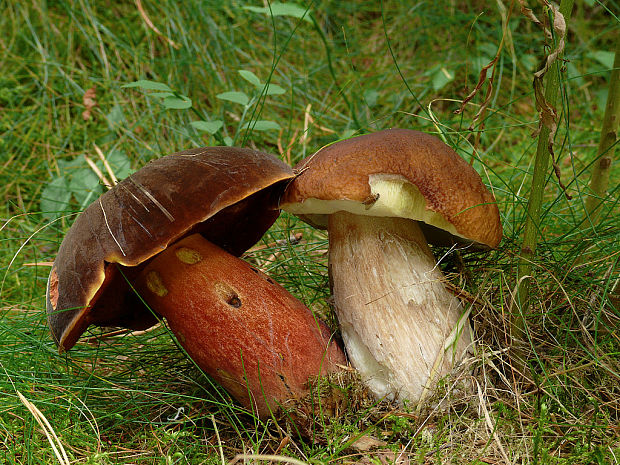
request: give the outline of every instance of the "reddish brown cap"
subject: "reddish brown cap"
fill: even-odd
[[[281,208],[298,215],[312,224],[322,227],[326,227],[325,215],[341,210],[369,216],[401,216],[428,224],[425,234],[430,243],[444,243],[445,235],[436,238],[440,230],[446,230],[458,240],[470,241],[490,247],[496,247],[502,238],[502,228],[495,198],[486,188],[477,172],[448,146],[436,137],[417,131],[402,129],[390,129],[337,142],[322,149],[299,163],[294,170],[300,174],[289,184],[281,202]]]
[[[234,255],[239,255],[257,242],[278,217],[278,198],[287,182],[294,176],[289,166],[269,154],[247,149],[227,147],[212,147],[187,150],[151,162],[104,194],[80,214],[64,238],[49,277],[46,300],[49,326],[60,351],[70,349],[89,325],[116,326],[139,329],[151,326],[157,320],[130,290],[123,274],[132,274],[132,269],[165,249],[168,245],[189,234],[199,232],[206,238]]]

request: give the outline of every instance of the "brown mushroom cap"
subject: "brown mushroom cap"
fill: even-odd
[[[313,155],[301,161],[294,169],[299,174],[288,187],[281,201],[281,208],[297,215],[315,226],[326,228],[328,215],[339,210],[370,216],[399,216],[419,221],[428,226],[424,231],[429,243],[445,243],[445,234],[440,234],[439,230],[446,230],[459,242],[472,242],[495,248],[501,240],[502,230],[497,204],[493,196],[486,188],[477,172],[448,146],[436,137],[421,132],[404,129],[390,129],[337,142],[323,148]]]
[[[123,273],[132,273],[131,268],[141,264],[184,236],[198,232],[233,255],[239,255],[257,242],[278,217],[277,202],[285,183],[294,176],[289,166],[271,155],[248,149],[225,147],[213,147],[186,150],[151,162],[104,194],[80,214],[64,238],[49,277],[46,300],[49,326],[60,351],[69,350],[90,324],[144,329],[155,323],[156,319],[130,290]],[[122,271],[114,264],[123,265]],[[114,293],[105,291],[114,287]]]

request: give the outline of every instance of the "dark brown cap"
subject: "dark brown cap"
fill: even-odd
[[[151,162],[104,194],[80,214],[64,238],[49,277],[46,300],[49,326],[60,351],[69,350],[89,325],[120,326],[134,329],[147,328],[157,320],[130,290],[123,274],[132,274],[132,268],[143,263],[186,235],[197,233],[234,255],[239,255],[257,242],[278,217],[278,197],[293,174],[289,166],[271,155],[248,149],[224,147],[190,149]]]
[[[402,129],[390,129],[337,142],[322,149],[299,163],[294,170],[300,174],[289,185],[282,199],[281,208],[297,215],[315,226],[327,227],[326,215],[340,210],[371,216],[391,216],[409,218],[431,226],[424,230],[429,243],[443,243],[446,237],[435,238],[439,231],[445,230],[458,241],[473,242],[488,247],[496,247],[502,239],[502,228],[495,198],[486,188],[477,172],[448,146],[436,137],[417,131]]]

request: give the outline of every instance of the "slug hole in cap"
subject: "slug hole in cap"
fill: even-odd
[[[220,282],[215,285],[216,291],[221,300],[222,300],[228,305],[234,308],[239,308],[242,306],[242,302],[238,294],[232,287],[225,283]]]

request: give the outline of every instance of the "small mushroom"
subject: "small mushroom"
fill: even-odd
[[[50,274],[47,291],[47,312],[51,333],[61,352],[70,349],[90,324],[143,329],[155,324],[158,315],[166,318],[178,340],[201,367],[247,407],[253,407],[262,415],[278,407],[278,403],[303,394],[309,378],[332,370],[345,359],[325,325],[315,320],[309,310],[281,287],[236,257],[257,242],[278,216],[277,201],[286,184],[294,175],[288,166],[271,155],[247,149],[215,147],[189,150],[155,160],[108,191],[79,215],[62,242]]]
[[[353,138],[332,144],[300,162],[294,169],[300,174],[289,184],[281,201],[281,208],[329,232],[329,272],[335,307],[349,359],[376,397],[418,402],[440,375],[445,373],[472,348],[472,332],[466,315],[458,299],[444,287],[445,280],[427,243],[458,243],[485,248],[496,247],[501,240],[502,229],[495,200],[473,168],[436,137],[412,130],[392,129]]]

